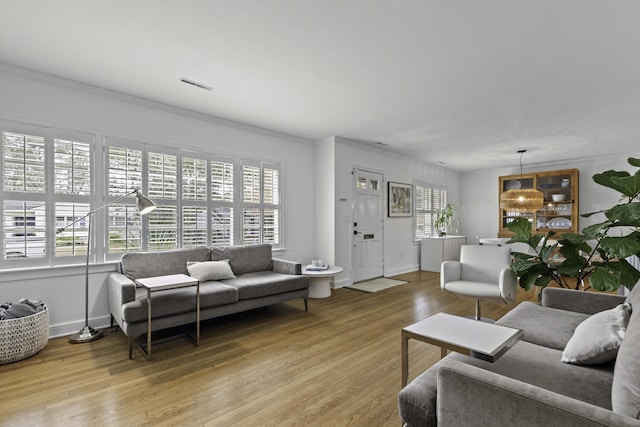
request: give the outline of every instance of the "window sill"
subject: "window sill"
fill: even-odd
[[[37,267],[24,269],[3,270],[0,276],[0,283],[23,280],[50,278],[84,274],[85,270],[85,265],[77,265]],[[89,267],[90,274],[97,273],[104,273],[113,271],[117,271],[117,266],[118,262],[109,262],[100,264],[91,264]]]

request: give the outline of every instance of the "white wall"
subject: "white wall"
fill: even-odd
[[[464,173],[461,178],[462,200],[462,233],[468,236],[496,237],[499,229],[498,216],[498,176],[519,174],[519,168]],[[616,192],[593,182],[592,175],[609,170],[624,170],[634,173],[636,169],[627,164],[627,157],[640,157],[640,152],[630,150],[629,155],[582,159],[543,165],[531,165],[524,169],[524,173],[577,168],[579,175],[579,213],[584,214],[609,208],[618,202],[619,196]],[[579,218],[579,229],[594,223],[602,221],[604,217],[596,215],[590,218]]]
[[[76,130],[94,134],[98,145],[106,135],[171,147],[177,146],[201,151],[234,155],[248,158],[274,161],[281,164],[284,208],[282,220],[285,251],[277,256],[294,260],[305,261],[316,255],[314,225],[315,220],[314,199],[314,142],[205,116],[101,90],[0,64],[0,121],[10,121],[42,126]],[[84,323],[84,268],[72,267],[58,267],[16,272],[3,272],[0,278],[1,300],[16,301],[22,297],[41,299],[49,305],[52,335],[76,333]],[[101,327],[108,324],[109,317],[104,279],[108,271],[116,268],[112,265],[93,267],[91,271],[90,315],[92,327]]]
[[[354,168],[382,173],[384,177],[384,276],[390,276],[420,269],[420,244],[413,239],[413,218],[390,218],[386,216],[387,208],[387,185],[389,181],[412,184],[415,178],[428,183],[447,187],[449,202],[459,206],[460,200],[460,173],[438,166],[416,161],[357,143],[344,138],[335,137],[335,195],[334,200],[338,201],[335,208],[335,254],[336,264],[344,268],[343,273],[336,278],[336,286],[346,286],[352,283],[351,257],[352,233],[351,219],[352,199],[352,177],[351,173]]]

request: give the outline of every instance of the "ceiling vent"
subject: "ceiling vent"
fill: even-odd
[[[182,77],[179,80],[184,83],[200,88],[205,90],[210,91],[214,88],[198,82]]]

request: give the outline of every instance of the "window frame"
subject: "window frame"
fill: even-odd
[[[8,122],[0,122],[0,134],[2,138],[0,145],[0,156],[4,169],[4,133],[10,133],[42,137],[44,141],[44,192],[16,191],[5,191],[5,174],[0,179],[0,198],[4,208],[4,203],[10,201],[23,202],[40,202],[44,207],[44,253],[43,257],[5,258],[5,252],[6,237],[4,231],[4,212],[3,215],[3,230],[0,234],[0,243],[3,248],[0,258],[0,270],[77,264],[86,259],[86,252],[75,255],[56,255],[56,238],[58,233],[56,208],[59,204],[68,203],[88,205],[89,211],[93,210],[96,202],[95,194],[96,182],[96,177],[99,173],[99,167],[96,158],[96,140],[95,135],[78,131]],[[55,193],[56,158],[55,145],[56,140],[70,141],[89,145],[89,192],[83,195]]]
[[[418,180],[414,180],[414,216],[413,233],[414,241],[420,241],[421,239],[434,236],[433,226],[436,212],[447,204],[448,195],[448,191],[447,187],[433,184]],[[429,197],[428,207],[424,209],[420,209],[421,204],[418,200],[421,191],[420,188],[428,189]],[[419,227],[420,217],[424,215],[428,217],[428,221],[426,221],[423,232],[419,233]],[[429,229],[427,232],[427,222]],[[444,196],[442,199],[442,193]]]

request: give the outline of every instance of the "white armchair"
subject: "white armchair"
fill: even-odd
[[[462,298],[476,299],[476,320],[481,320],[480,301],[485,301],[508,305],[515,303],[517,292],[517,277],[515,273],[510,267],[511,261],[510,248],[501,246],[471,245],[463,245],[461,248],[460,261],[446,261],[441,264],[441,288],[445,291],[453,293]]]

